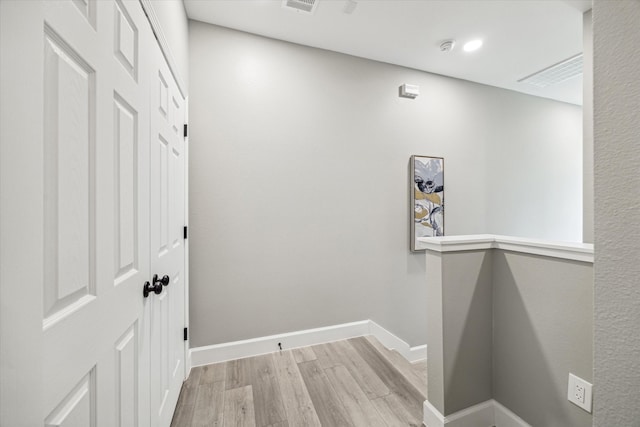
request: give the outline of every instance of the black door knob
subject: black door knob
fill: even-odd
[[[161,279],[158,279],[158,275],[156,274],[154,274],[153,278],[153,282],[154,284],[158,284],[161,286],[168,286],[170,282],[170,278],[168,275],[164,275]]]
[[[143,289],[143,294],[144,298],[147,298],[151,292],[156,293],[154,294],[159,294],[162,292],[163,288],[161,284],[156,284],[158,283],[150,284],[147,280],[144,284]]]

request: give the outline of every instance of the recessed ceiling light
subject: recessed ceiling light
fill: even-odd
[[[463,47],[464,51],[469,52],[475,51],[481,47],[483,43],[483,41],[479,39],[478,39],[467,42]]]

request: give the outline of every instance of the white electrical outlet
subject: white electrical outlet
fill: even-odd
[[[581,384],[575,384],[574,394],[574,398],[578,403],[582,403],[582,405],[585,401],[585,387]]]
[[[590,413],[592,409],[592,384],[591,384],[576,376],[570,373],[569,375],[568,390],[568,400]]]

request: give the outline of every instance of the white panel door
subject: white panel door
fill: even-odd
[[[150,192],[149,172],[150,140],[157,144],[157,136],[150,136],[149,94],[157,80],[150,77],[157,70],[151,52],[158,48],[138,0],[41,0],[21,1],[0,1],[0,38],[2,58],[1,141],[1,187],[0,224],[2,233],[0,379],[0,425],[5,426],[149,426],[151,413],[149,389],[149,306],[162,301],[143,297],[143,283],[150,278],[149,220]],[[181,272],[174,262],[169,269],[173,280],[179,279]],[[167,154],[167,171],[176,166]],[[169,155],[180,147],[168,145]],[[179,311],[176,305],[182,300],[166,309]]]
[[[166,279],[163,292],[154,299],[149,306],[151,331],[150,345],[151,361],[151,425],[160,427],[169,426],[185,374],[185,352],[183,335],[185,298],[185,255],[183,229],[185,222],[185,144],[183,129],[185,114],[185,103],[160,49],[157,45],[153,50],[155,67],[152,72],[150,107],[151,120],[150,133],[150,172],[151,195],[150,209],[151,273]]]

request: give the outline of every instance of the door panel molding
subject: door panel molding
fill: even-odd
[[[80,381],[59,404],[45,420],[45,427],[71,427],[80,426],[95,427],[97,423],[96,400],[95,367],[86,375]]]

